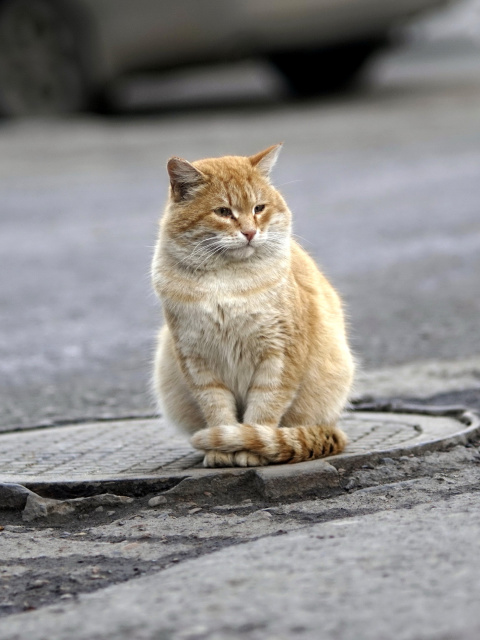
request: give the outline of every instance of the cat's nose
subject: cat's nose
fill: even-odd
[[[256,234],[256,230],[254,229],[252,230],[242,231],[242,233],[247,239],[249,243],[250,243],[253,238]]]

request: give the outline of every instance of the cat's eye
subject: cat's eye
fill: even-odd
[[[230,208],[226,207],[219,207],[214,210],[215,214],[225,217],[232,217],[233,215],[232,211]]]
[[[255,214],[260,213],[265,209],[265,204],[259,204],[254,207],[254,212]]]

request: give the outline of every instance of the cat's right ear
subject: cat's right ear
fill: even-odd
[[[249,157],[251,163],[264,177],[268,179],[272,169],[276,162],[282,147],[284,143],[279,143],[268,148],[254,155]]]
[[[205,176],[191,164],[187,161],[178,157],[171,157],[167,164],[167,170],[169,175],[173,198],[176,202],[186,200],[193,195],[197,187],[205,180]]]

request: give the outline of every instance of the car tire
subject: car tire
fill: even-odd
[[[347,89],[354,84],[367,61],[373,54],[386,44],[386,38],[377,38],[371,40],[326,47],[320,49],[280,52],[270,55],[270,60],[286,79],[290,90],[295,95],[304,97],[337,92]]]
[[[66,12],[61,10],[62,5],[53,0],[0,0],[0,115],[12,117],[17,116],[48,115],[76,112],[89,106],[90,96],[87,77],[83,67],[78,34],[73,24],[69,22]]]

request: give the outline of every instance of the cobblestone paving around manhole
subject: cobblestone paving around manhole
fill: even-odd
[[[34,478],[38,480],[65,480],[123,478],[137,478],[174,474],[200,466],[202,455],[191,448],[186,437],[175,431],[160,419],[138,420],[106,422],[32,430],[0,435],[0,482],[26,482]],[[350,441],[345,453],[336,458],[409,448],[414,449],[417,445],[450,437],[465,430],[466,426],[454,418],[417,415],[367,412],[348,414],[340,422]]]

